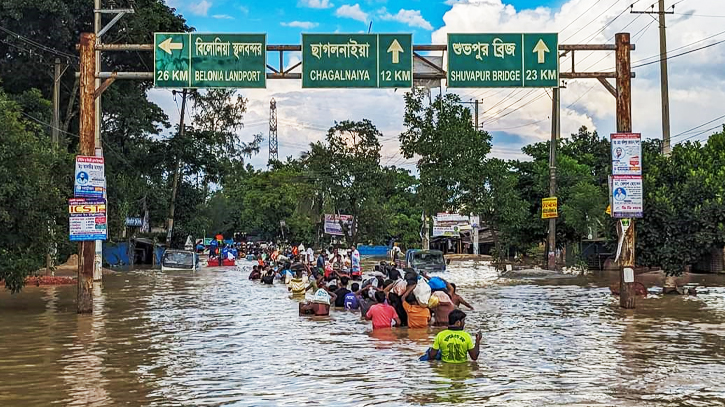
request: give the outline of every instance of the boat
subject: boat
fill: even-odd
[[[199,267],[199,256],[192,251],[182,250],[166,250],[162,257],[161,266],[161,270],[165,272],[168,271],[196,271]]]
[[[219,261],[217,256],[212,256],[208,259],[207,263],[207,267],[219,267]],[[220,266],[235,266],[237,261],[233,258],[223,258],[222,265]]]

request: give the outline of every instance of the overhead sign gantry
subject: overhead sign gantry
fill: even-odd
[[[301,72],[295,77],[302,78],[302,88],[411,88],[415,76],[413,60],[416,55],[411,34],[302,34],[302,46],[284,46],[285,51],[302,50]],[[155,33],[154,47],[154,82],[156,87],[170,88],[266,88],[267,68],[277,72],[267,64],[266,34]],[[492,34],[467,33],[448,35],[448,44],[442,48],[448,50],[447,87],[557,87],[559,82],[558,35],[554,33],[530,34]],[[288,71],[286,77],[295,78]]]

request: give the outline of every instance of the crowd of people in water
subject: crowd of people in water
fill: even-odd
[[[399,268],[395,263],[381,262],[367,278],[363,279],[360,254],[353,245],[348,252],[337,249],[316,251],[301,245],[283,251],[272,248],[259,253],[248,279],[265,285],[284,284],[293,297],[299,299],[299,316],[326,316],[334,309],[346,312],[359,312],[362,318],[371,321],[373,330],[406,327],[410,329],[426,329],[430,326],[448,327],[437,334],[432,347],[422,356],[420,360],[439,360],[449,363],[464,363],[469,356],[473,361],[478,358],[481,334],[476,335],[475,340],[464,330],[466,314],[458,308],[463,305],[473,310],[472,306],[456,292],[456,286],[442,278],[408,268]]]

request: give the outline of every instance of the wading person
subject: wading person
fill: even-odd
[[[313,287],[313,285],[308,286],[308,282],[306,278],[303,279],[302,270],[298,269],[296,272],[295,277],[290,280],[288,284],[288,289],[292,294],[294,296],[303,296],[307,290]]]
[[[330,292],[323,288],[319,288],[311,300],[299,304],[299,315],[308,315],[325,316],[329,315],[331,301],[334,301],[336,297],[335,294]]]
[[[268,267],[265,274],[263,275],[261,279],[263,284],[269,285],[273,285],[273,284],[275,277],[275,273],[273,269]]]
[[[433,346],[428,351],[428,360],[437,360],[439,351],[441,354],[439,359],[446,363],[465,363],[468,357],[475,361],[479,357],[482,335],[479,331],[476,335],[474,344],[470,334],[464,331],[466,314],[462,311],[457,309],[450,312],[448,329],[440,332],[436,335]]]
[[[453,303],[456,307],[461,307],[459,306],[463,305],[467,307],[471,310],[475,309],[466,301],[459,295],[457,294],[456,289],[456,285],[452,283],[448,283],[450,296]]]
[[[407,290],[406,294],[403,298],[403,302],[402,304],[407,314],[407,322],[409,328],[428,328],[431,318],[431,313],[427,306],[423,306],[419,304],[411,288],[411,290]]]
[[[386,298],[384,292],[379,291],[375,293],[377,304],[373,305],[368,311],[365,318],[372,321],[373,330],[378,329],[391,328],[395,322],[395,324],[400,325],[400,320],[394,308],[391,306],[385,303]]]
[[[351,248],[351,256],[350,254],[351,262],[351,275],[353,280],[362,280],[361,261],[361,257],[360,253],[354,244]]]
[[[434,316],[434,326],[443,326],[450,325],[449,320],[449,316],[456,308],[450,298],[445,292],[441,291],[436,291],[431,294],[432,299],[434,296],[437,300],[437,305],[433,308]]]

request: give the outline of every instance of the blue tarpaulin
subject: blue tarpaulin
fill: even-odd
[[[387,256],[388,246],[376,246],[362,245],[357,248],[361,256],[368,257],[383,257]]]

